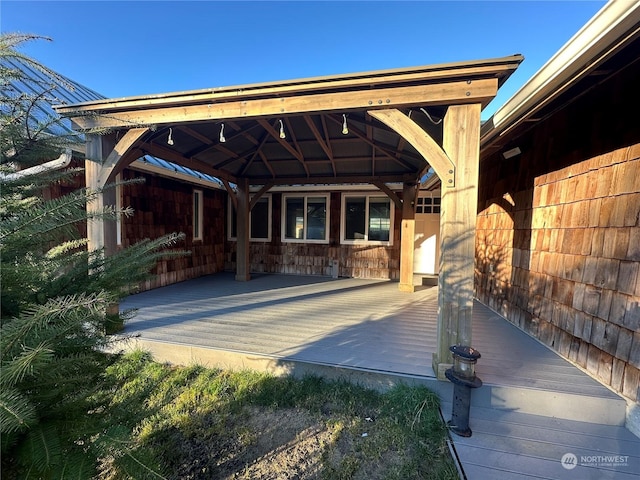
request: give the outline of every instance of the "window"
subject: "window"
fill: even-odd
[[[385,245],[392,245],[393,208],[390,200],[387,196],[367,195],[343,195],[341,231],[341,243],[365,243]]]
[[[440,213],[441,203],[441,197],[432,197],[419,197],[417,200],[416,209],[416,213],[421,214],[432,214],[430,213],[438,214]]]
[[[203,240],[203,231],[202,233],[203,225],[203,190],[193,190],[193,241],[199,240],[199,241]]]
[[[258,200],[250,212],[250,231],[249,233],[251,241],[271,241],[272,218],[271,213],[271,195],[265,195]],[[237,240],[237,217],[235,208],[233,202],[229,201],[228,232],[228,236],[229,240]]]
[[[261,197],[255,204],[250,213],[250,240],[270,240],[271,236],[271,217],[270,213],[271,209],[271,196],[267,197]]]
[[[296,241],[322,243],[327,243],[329,239],[328,223],[329,199],[328,195],[285,195],[283,198],[283,205],[282,238],[285,242]]]

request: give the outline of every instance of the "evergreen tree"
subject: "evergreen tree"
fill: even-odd
[[[109,322],[108,307],[146,278],[159,257],[174,254],[165,250],[181,239],[181,235],[175,234],[151,241],[147,240],[107,258],[102,251],[88,251],[86,239],[80,235],[82,223],[95,219],[115,219],[119,215],[132,215],[129,209],[86,213],[86,204],[101,193],[85,189],[51,200],[45,200],[40,192],[52,183],[68,181],[78,170],[23,175],[19,170],[51,160],[81,141],[49,107],[55,88],[67,80],[19,52],[20,44],[40,37],[29,35],[4,34],[0,38],[0,272],[1,277],[0,356],[0,430],[2,445],[3,478],[14,471],[17,478],[89,478],[94,475],[99,442],[91,432],[91,418],[88,401],[108,358],[102,351],[112,339],[105,333]],[[41,90],[26,94],[16,87],[25,74],[14,65],[20,63],[45,74]]]

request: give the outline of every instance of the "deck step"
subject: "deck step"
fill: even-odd
[[[637,478],[640,473],[640,440],[624,427],[548,417],[494,408],[472,407],[470,417],[470,426],[474,434],[469,439],[452,435],[455,451],[467,477],[474,480],[493,479],[588,479],[618,479],[623,480]],[[575,454],[576,466],[570,469],[561,462],[566,454]],[[445,419],[450,418],[451,403],[441,404]]]
[[[484,384],[480,389],[472,391],[472,406],[477,407],[492,408],[498,410],[512,410],[522,413],[550,417],[560,419],[573,420],[612,426],[624,426],[626,419],[627,401],[611,392],[609,394],[588,396],[584,394],[579,394],[520,387]]]

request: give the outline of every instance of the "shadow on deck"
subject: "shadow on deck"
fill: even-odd
[[[234,282],[232,274],[218,274],[134,295],[121,303],[121,309],[137,308],[137,315],[126,327],[124,333],[138,335],[135,345],[151,351],[157,360],[180,364],[196,363],[225,368],[245,368],[299,376],[311,373],[331,378],[345,378],[373,388],[385,388],[401,382],[425,384],[441,395],[445,417],[450,410],[451,384],[436,380],[430,363],[436,346],[437,287],[423,288],[411,294],[399,292],[396,282],[356,279],[275,275],[255,275],[250,282]],[[474,303],[473,346],[483,354],[476,369],[485,386],[473,392],[472,430],[477,431],[471,439],[453,438],[462,467],[470,478],[623,478],[640,473],[640,441],[625,428],[626,401],[479,302]],[[563,454],[574,450],[585,455],[632,453],[624,467],[578,466],[580,470],[565,470],[559,461]],[[627,443],[612,445],[612,436]]]

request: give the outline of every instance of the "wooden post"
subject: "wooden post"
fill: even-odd
[[[134,128],[129,130],[116,142],[115,134],[106,135],[87,134],[85,170],[85,183],[87,188],[96,191],[114,180],[117,171],[122,168],[122,163],[125,156],[136,142],[150,130],[147,128]],[[115,252],[117,245],[117,221],[106,221],[96,220],[88,222],[87,229],[88,247],[90,251],[105,248],[105,252],[108,256]],[[98,194],[98,198],[87,204],[87,211],[101,211],[105,205],[116,205],[116,193],[115,188]]]
[[[250,244],[249,239],[250,231],[249,219],[250,207],[249,183],[247,178],[240,178],[237,183],[237,204],[236,208],[237,222],[237,241],[236,264],[236,275],[235,279],[238,281],[250,281]]]
[[[417,188],[415,184],[405,183],[403,189],[403,202],[402,213],[401,236],[400,265],[400,277],[399,290],[406,292],[414,292],[415,288],[413,281],[414,253],[415,235],[415,201]]]
[[[85,165],[85,174],[86,188],[95,191],[104,187],[103,179],[105,167],[104,163],[116,145],[113,136],[90,134],[87,139],[87,151]],[[105,249],[105,255],[112,255],[116,249],[116,221],[93,219],[88,222],[87,229],[88,247],[90,251]],[[115,209],[115,188],[101,193],[92,201],[87,203],[87,212],[103,210],[105,206],[112,205]]]
[[[85,178],[86,186],[89,190],[96,191],[104,187],[105,178],[108,178],[108,170],[113,167],[105,164],[110,155],[113,151],[116,143],[113,136],[91,134],[87,135],[85,169]],[[117,222],[113,220],[108,220],[96,218],[87,222],[88,251],[95,251],[103,249],[103,255],[107,257],[113,255],[117,248]],[[87,203],[87,212],[100,212],[107,206],[116,207],[116,192],[114,187],[103,191],[93,200]],[[119,302],[109,304],[106,311],[107,321],[105,328],[105,333],[114,334],[121,330],[123,325],[119,316]]]
[[[452,359],[449,347],[456,344],[471,346],[471,326],[473,306],[474,263],[475,253],[475,231],[477,208],[478,167],[479,162],[480,104],[449,106],[444,119],[443,150],[455,165],[455,179],[453,188],[443,182],[440,228],[441,232],[441,248],[439,282],[437,349],[433,358],[433,368],[438,378],[445,379],[444,371],[452,365]]]

